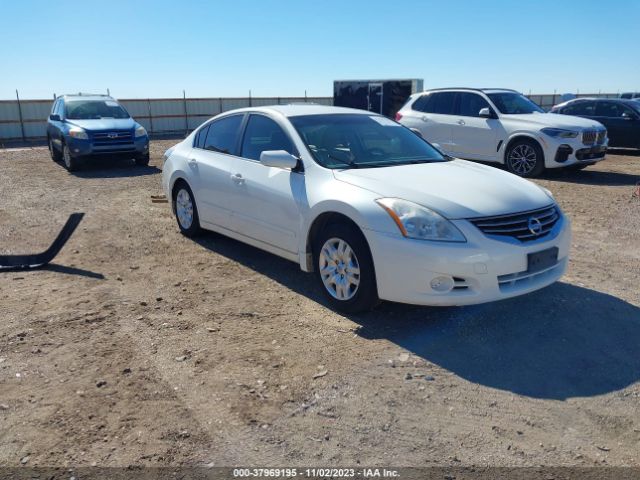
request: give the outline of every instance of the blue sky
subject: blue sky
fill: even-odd
[[[514,88],[526,93],[611,92],[640,89],[640,0],[538,0],[433,1],[423,0],[256,0],[206,1],[128,0],[90,1],[0,0],[0,99],[15,98],[16,87],[23,98],[49,98],[55,93],[109,91],[118,98],[181,96],[183,88],[189,97],[230,96],[261,96],[332,95],[332,80],[350,78],[424,78],[425,88],[452,86],[498,86]]]

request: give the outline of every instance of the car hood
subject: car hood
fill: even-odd
[[[505,115],[500,118],[503,120],[517,120],[518,122],[525,123],[532,125],[537,125],[541,128],[547,127],[573,129],[579,130],[588,129],[604,129],[603,125],[596,121],[585,118],[568,115],[552,113],[534,113],[528,114]]]
[[[335,179],[372,191],[382,197],[399,198],[416,203],[434,210],[450,219],[456,219],[500,215],[542,208],[553,203],[552,199],[536,184],[499,169],[463,160],[456,159],[451,161],[378,168],[339,170],[334,170]]]
[[[67,119],[67,123],[91,131],[114,130],[123,130],[134,129],[137,124],[132,118],[122,119],[116,119],[107,118],[103,119],[81,119],[77,120],[73,119]]]

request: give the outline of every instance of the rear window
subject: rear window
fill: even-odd
[[[66,102],[66,118],[71,119],[97,119],[106,118],[125,119],[130,117],[125,109],[114,100],[70,100]]]

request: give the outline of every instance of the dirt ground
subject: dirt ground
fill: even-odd
[[[542,465],[640,465],[640,199],[631,197],[640,178],[640,156],[610,154],[607,160],[580,173],[550,174],[537,182],[550,189],[573,222],[574,237],[569,271],[563,280],[541,291],[511,300],[471,307],[427,308],[385,303],[367,315],[343,316],[326,308],[312,276],[301,272],[296,265],[214,233],[193,240],[181,237],[167,204],[151,202],[150,196],[160,194],[161,154],[176,141],[153,141],[151,167],[143,168],[124,162],[102,161],[73,174],[50,160],[46,149],[0,150],[0,253],[27,253],[46,248],[71,212],[86,212],[84,221],[52,265],[41,271],[0,273],[0,466],[253,465],[535,466]]]

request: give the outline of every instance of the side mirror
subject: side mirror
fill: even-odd
[[[49,117],[50,120],[53,121],[61,121],[60,115],[56,114],[51,114]]]
[[[410,130],[415,134],[421,138],[424,138],[420,130],[413,128]]]
[[[260,156],[260,163],[265,166],[274,167],[285,169],[295,169],[298,165],[298,158],[297,158],[284,150],[273,150],[269,151],[263,151]]]
[[[491,108],[485,107],[479,110],[479,117],[484,118],[494,118],[494,117],[490,109]]]

